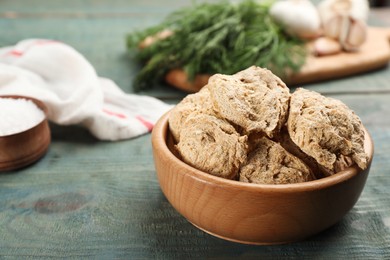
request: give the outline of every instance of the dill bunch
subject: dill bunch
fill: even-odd
[[[135,79],[133,88],[137,91],[148,88],[164,78],[165,74],[171,69],[183,68],[191,81],[198,74],[213,74],[218,73],[233,74],[250,66],[255,65],[268,68],[282,78],[292,72],[298,71],[305,61],[306,51],[301,41],[286,34],[281,26],[275,23],[269,15],[269,10],[271,3],[261,4],[251,0],[247,0],[237,4],[233,4],[225,1],[212,4],[208,3],[198,4],[175,12],[170,15],[160,24],[128,35],[127,40],[127,47],[134,57],[144,65]],[[158,40],[149,46],[141,49],[139,45],[146,37],[155,35],[163,30],[171,30],[173,34],[167,38]]]

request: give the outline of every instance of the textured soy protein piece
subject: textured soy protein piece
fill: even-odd
[[[180,133],[181,129],[189,115],[200,114],[206,114],[213,115],[214,113],[211,102],[210,97],[210,93],[207,86],[203,87],[198,93],[188,95],[178,104],[174,107],[170,113],[169,120],[169,124],[170,130],[173,136],[175,141],[178,142],[180,138]]]
[[[316,160],[316,162],[323,168],[325,175],[331,175],[350,166],[355,163],[362,169],[367,168],[367,156],[364,151],[364,130],[361,121],[357,115],[343,103],[338,100],[324,96],[319,93],[300,88],[292,94],[290,105],[290,111],[287,124],[288,132],[293,142],[305,153]]]
[[[241,167],[239,175],[240,175],[240,181],[245,182],[261,184],[286,184],[310,181],[314,179],[313,175],[309,167],[301,160],[288,152],[279,144],[265,137],[261,137],[256,143],[256,149],[249,153],[247,160]]]
[[[246,160],[247,152],[247,136],[240,136],[236,131],[232,125],[225,121],[214,116],[202,114],[198,114],[189,116],[180,130],[180,140],[176,147],[184,162],[198,169],[209,173],[213,175],[229,179],[236,179],[240,165]]]
[[[362,169],[366,169],[368,157],[364,151],[364,128],[358,116],[342,102],[305,89],[298,89],[292,94],[283,82],[268,70],[253,66],[233,75],[217,74],[211,77],[208,84],[198,93],[186,96],[172,111],[169,118],[169,127],[176,145],[173,151],[186,163],[198,169],[216,176],[253,183],[274,184],[287,184],[305,182],[325,177],[338,172],[356,163]]]
[[[240,126],[245,134],[249,134],[255,132],[260,132],[264,133],[269,137],[273,137],[281,128],[286,123],[290,95],[287,86],[276,76],[269,70],[254,66],[233,75],[227,75],[217,74],[211,77],[208,83],[214,108],[222,117],[238,126]]]

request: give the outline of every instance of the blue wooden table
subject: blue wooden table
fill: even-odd
[[[85,130],[77,126],[65,127],[51,124],[52,142],[45,157],[32,166],[12,173],[0,174],[0,257],[19,259],[60,257],[113,259],[117,258],[134,259],[156,258],[169,259],[202,258],[295,258],[338,259],[343,258],[380,259],[390,259],[390,67],[371,72],[341,79],[305,85],[305,87],[342,100],[358,114],[374,139],[375,147],[375,156],[366,186],[357,204],[339,223],[327,230],[304,241],[279,246],[250,246],[225,241],[211,236],[195,228],[173,209],[160,190],[154,168],[149,134],[130,140],[118,142],[104,142],[96,140]],[[191,0],[181,1],[167,0],[157,1],[59,0],[55,1],[35,0],[28,1],[0,0],[0,46],[11,45],[22,39],[34,37],[56,39],[71,45],[85,56],[96,69],[100,76],[111,78],[126,92],[132,92],[132,80],[139,67],[126,56],[125,37],[128,32],[156,24],[172,11],[191,4]],[[170,103],[177,103],[186,94],[168,86],[160,84],[155,89],[141,93],[157,97]],[[390,10],[371,11],[370,25],[390,26]]]

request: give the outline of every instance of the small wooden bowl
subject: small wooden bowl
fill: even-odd
[[[45,119],[35,126],[27,130],[17,133],[0,137],[0,171],[9,171],[21,168],[33,163],[43,156],[46,152],[50,143],[51,139],[50,131],[47,118],[47,107],[40,101],[33,98],[22,96],[0,96],[0,98],[4,98],[25,99],[30,100],[36,104],[46,115]]]
[[[362,191],[368,175],[373,155],[373,141],[366,131],[365,149],[369,156],[369,167],[364,171],[354,166],[329,177],[304,183],[279,185],[265,185],[245,183],[219,178],[191,167],[176,157],[172,152],[173,141],[168,126],[169,111],[157,123],[152,132],[153,153],[157,175],[162,191],[173,207],[195,226],[215,236],[232,241],[250,244],[275,244],[286,243],[301,240],[317,233],[331,226],[337,222],[354,206]]]

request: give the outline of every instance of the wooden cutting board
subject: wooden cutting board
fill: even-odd
[[[350,53],[344,52],[335,55],[323,56],[324,57],[309,56],[306,62],[299,72],[283,80],[289,85],[296,85],[315,82],[332,79],[348,76],[370,71],[376,69],[386,66],[390,60],[390,28],[385,28],[369,27],[366,42],[360,47],[359,51]],[[165,79],[167,83],[179,89],[189,92],[197,92],[206,84],[210,75],[198,75],[192,83],[188,81],[187,76],[183,70],[177,69],[171,71],[167,74]]]

